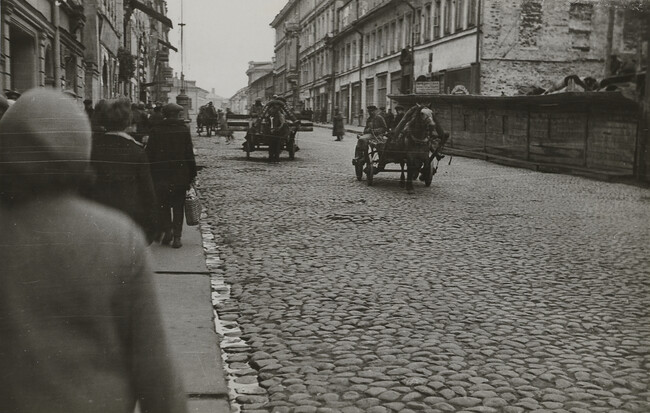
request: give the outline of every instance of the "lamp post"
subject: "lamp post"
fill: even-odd
[[[183,117],[186,122],[190,122],[189,114],[189,110],[191,105],[191,98],[187,95],[185,90],[184,71],[184,29],[185,23],[183,23],[183,1],[181,0],[181,21],[179,24],[181,32],[181,42],[180,46],[181,54],[181,78],[180,93],[176,97],[176,103],[183,107]]]

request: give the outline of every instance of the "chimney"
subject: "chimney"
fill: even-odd
[[[211,94],[214,95],[215,95],[215,88],[211,88]]]

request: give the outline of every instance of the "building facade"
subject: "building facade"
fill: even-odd
[[[309,106],[316,113],[326,111],[322,119],[331,120],[331,110],[338,106],[348,123],[364,124],[364,108],[371,104],[381,107],[392,107],[391,94],[419,92],[453,94],[514,95],[527,86],[547,87],[569,75],[601,79],[612,72],[612,61],[620,65],[644,61],[640,51],[647,49],[642,40],[648,24],[632,8],[616,7],[616,1],[605,4],[601,2],[558,0],[335,0],[330,1],[290,0],[270,24],[276,31],[275,60],[275,91],[291,100],[298,109]]]
[[[13,90],[21,93],[31,88],[49,86],[63,89],[78,96],[83,96],[85,92],[84,73],[84,47],[82,43],[82,33],[85,23],[84,8],[80,0],[72,0],[65,2],[59,2],[47,0],[2,0],[0,14],[0,30],[2,34],[0,49],[0,86],[2,90]]]
[[[237,91],[233,96],[228,99],[223,101],[222,108],[226,109],[229,108],[233,112],[237,114],[247,114],[249,106],[248,97],[248,87],[244,87]]]
[[[197,86],[196,81],[184,79],[182,82],[177,73],[173,76],[171,90],[168,94],[169,102],[176,102],[176,97],[181,94],[181,89],[184,89],[185,93],[190,99],[190,106],[188,109],[188,114],[193,117],[197,115],[200,107],[208,103],[209,99],[208,98],[209,92],[201,87]]]
[[[267,101],[274,95],[274,86],[273,63],[272,61],[266,62],[257,62],[251,61],[249,63],[249,67],[246,73],[248,77],[248,95],[247,99],[249,104],[253,104],[257,98],[262,99],[262,101]]]
[[[89,99],[96,103],[100,99],[126,96],[135,101],[167,101],[165,86],[169,87],[172,73],[167,64],[169,50],[174,48],[168,41],[167,34],[172,25],[166,15],[166,2],[161,0],[120,0],[1,0],[0,30],[2,34],[2,43],[0,49],[0,87],[4,90],[14,90],[20,93],[34,87],[54,87],[65,90],[81,99]],[[124,73],[130,65],[132,73]]]

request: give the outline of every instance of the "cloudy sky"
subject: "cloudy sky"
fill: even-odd
[[[197,85],[209,91],[214,88],[216,93],[224,97],[230,97],[238,90],[247,85],[246,71],[249,61],[270,61],[273,55],[275,33],[269,25],[288,0],[167,0],[168,8],[168,17],[174,22],[174,27],[170,34],[170,42],[179,49],[179,53],[170,52],[170,64],[179,75],[181,70],[180,41],[181,2],[183,3],[183,19],[186,24],[184,31],[184,71],[186,79],[197,81]]]

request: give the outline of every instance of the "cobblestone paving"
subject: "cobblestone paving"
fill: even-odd
[[[237,371],[234,382],[253,386],[233,394],[239,407],[246,412],[346,413],[431,412],[650,412],[650,243],[650,190],[562,175],[544,174],[455,157],[450,165],[444,159],[430,189],[418,181],[414,195],[398,187],[399,173],[377,174],[373,188],[356,181],[350,161],[355,139],[350,135],[342,142],[334,142],[328,130],[299,134],[297,160],[270,164],[260,152],[247,162],[240,148],[241,134],[232,146],[213,138],[197,138],[201,190],[208,213],[203,226],[213,233],[221,260],[215,271],[230,287],[230,299],[216,305],[221,320],[238,324],[237,337],[247,344],[225,347],[229,368]]]

